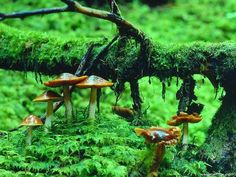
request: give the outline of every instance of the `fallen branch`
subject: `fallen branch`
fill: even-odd
[[[116,24],[118,28],[118,29],[122,29],[122,32],[136,37],[140,36],[140,31],[129,22],[121,17],[119,9],[117,3],[113,0],[110,3],[113,12],[109,12],[102,10],[95,9],[83,6],[78,2],[73,0],[60,0],[68,6],[64,7],[50,8],[41,9],[30,11],[16,12],[8,14],[2,13],[0,13],[0,21],[5,20],[11,18],[21,18],[21,19],[32,16],[37,15],[45,15],[54,13],[69,12],[74,12],[97,18],[106,20]]]

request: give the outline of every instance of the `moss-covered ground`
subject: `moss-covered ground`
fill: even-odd
[[[6,135],[1,137],[0,170],[0,175],[25,176],[33,176],[37,173],[37,176],[119,176],[121,177],[131,173],[142,173],[139,168],[143,160],[145,151],[141,148],[143,144],[141,139],[136,137],[133,131],[133,127],[123,120],[119,119],[114,116],[106,116],[101,114],[94,123],[88,122],[84,115],[82,110],[82,112],[78,113],[72,124],[68,124],[63,117],[57,116],[54,117],[52,131],[49,133],[45,133],[43,127],[39,128],[33,132],[33,145],[29,146],[25,145],[24,136],[24,128],[17,132]]]
[[[54,124],[54,134],[45,134],[40,128],[34,132],[34,142],[32,147],[24,147],[24,127],[18,131],[0,137],[0,174],[7,176],[50,176],[54,175],[59,176],[77,175],[81,174],[103,176],[125,176],[131,173],[135,176],[142,175],[146,167],[141,168],[144,156],[148,152],[142,138],[136,137],[133,131],[134,126],[117,116],[112,114],[111,107],[115,101],[115,94],[109,89],[105,89],[101,98],[101,114],[96,124],[92,125],[86,123],[82,113],[87,107],[89,95],[89,90],[74,90],[73,100],[77,121],[76,126],[66,128],[60,120]],[[161,43],[182,43],[196,41],[222,42],[228,40],[235,41],[236,0],[223,1],[219,0],[176,0],[176,2],[152,9],[147,6],[135,1],[133,3],[120,6],[124,16],[145,32],[154,40]],[[30,114],[42,115],[46,107],[43,103],[36,104],[30,101],[46,89],[41,83],[35,81],[34,74],[0,70],[0,108],[0,130],[6,130],[16,127],[24,117]],[[19,29],[38,31],[50,36],[51,35],[66,39],[72,39],[81,36],[90,37],[95,40],[105,37],[110,39],[116,32],[116,27],[110,23],[71,13],[64,13],[45,16],[33,17],[22,20],[8,20],[0,22]],[[140,82],[141,95],[144,101],[144,126],[157,125],[166,127],[166,122],[177,111],[177,103],[175,94],[180,85],[176,86],[177,81],[173,78],[171,86],[167,87],[165,100],[162,99],[162,91],[161,84],[158,80],[151,78],[152,84],[148,84],[148,78],[143,78]],[[200,102],[206,105],[201,115],[205,118],[200,124],[190,125],[190,140],[193,144],[200,145],[204,142],[208,128],[211,124],[211,119],[221,102],[217,99],[221,96],[221,89],[215,99],[216,92],[206,78],[203,85],[203,77],[196,75],[197,83],[196,94]],[[176,148],[169,148],[165,159],[160,171],[163,176],[200,176],[206,172],[206,164],[189,159],[181,161],[181,154]],[[45,0],[35,1],[24,0],[20,1],[10,0],[12,1],[3,0],[0,12],[7,12],[63,5],[57,1],[49,1]],[[126,89],[117,105],[131,107],[132,103],[128,83]],[[64,108],[60,108],[58,115],[62,115]],[[42,80],[46,81],[50,78],[43,75]],[[195,153],[194,147],[191,153]]]
[[[27,129],[24,127],[18,131],[13,133],[2,132],[0,144],[0,172],[1,176],[77,176],[84,176],[82,177],[93,176],[108,177],[112,176],[116,177],[133,176],[145,176],[149,171],[150,165],[152,161],[152,148],[147,148],[143,140],[135,135],[133,130],[134,126],[116,116],[102,113],[98,115],[95,122],[88,121],[84,114],[84,110],[78,112],[76,118],[72,124],[68,124],[64,117],[58,114],[54,116],[52,129],[50,133],[45,133],[43,126],[33,131],[33,142],[31,146],[26,145],[25,140],[25,134],[27,134]],[[194,161],[190,158],[196,152],[196,148],[190,149],[187,154],[180,152],[181,147],[176,148],[167,148],[166,154],[160,174],[166,176],[199,175],[206,172],[206,163],[199,161]]]

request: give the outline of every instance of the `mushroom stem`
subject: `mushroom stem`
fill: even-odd
[[[156,153],[155,151],[153,163],[149,177],[150,176],[158,176],[158,170],[163,159],[165,151],[165,145],[162,143],[158,143],[156,149]]]
[[[89,107],[89,118],[95,119],[95,114],[96,104],[97,90],[96,88],[91,88],[90,100]]]
[[[183,141],[182,142],[184,147],[185,145],[185,148],[187,148],[188,142],[188,123],[183,123]]]
[[[27,145],[31,145],[32,143],[32,128],[31,125],[28,129],[28,133],[26,139],[26,143]]]
[[[53,102],[52,101],[48,101],[46,114],[46,118],[45,123],[46,131],[49,129],[51,129],[51,123],[52,125],[51,121],[51,117],[53,113]]]
[[[70,95],[69,86],[63,86],[63,93],[65,108],[65,116],[70,122],[72,118],[72,104]]]

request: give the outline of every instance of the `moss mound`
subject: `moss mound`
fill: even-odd
[[[55,116],[55,120],[52,129],[51,133],[45,133],[43,127],[38,128],[33,131],[33,142],[32,146],[25,146],[25,134],[28,132],[23,128],[16,132],[1,134],[0,141],[0,170],[1,176],[85,176],[108,176],[112,177],[137,176],[144,176],[148,173],[152,157],[152,151],[153,147],[147,148],[142,138],[137,137],[133,131],[134,127],[127,122],[115,116],[108,117],[101,114],[94,123],[87,121],[81,113],[72,124],[65,123],[60,116]],[[168,176],[171,174],[177,176],[184,174],[192,175],[199,174],[206,169],[204,163],[195,161],[191,158],[187,159],[183,156],[178,155],[179,148],[167,148],[167,151],[160,174],[162,176]],[[180,164],[184,162],[185,168]]]
[[[1,175],[22,176],[77,176],[126,176],[133,173],[141,173],[139,166],[140,167],[144,157],[143,153],[146,152],[140,148],[143,147],[143,141],[133,133],[133,127],[123,120],[114,117],[110,118],[102,116],[94,123],[90,123],[85,120],[82,114],[77,118],[80,120],[69,125],[63,122],[61,118],[57,117],[57,121],[54,123],[52,132],[47,135],[41,127],[33,131],[33,146],[26,146],[24,140],[25,128],[13,133],[1,137],[0,142],[0,171]]]

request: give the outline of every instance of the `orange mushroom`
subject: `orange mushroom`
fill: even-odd
[[[148,129],[135,128],[135,131],[138,136],[142,136],[144,137],[146,142],[149,143],[154,143],[157,145],[151,170],[148,176],[158,176],[158,170],[163,159],[165,151],[165,146],[169,145],[173,145],[177,144],[181,136],[181,131],[178,127],[174,127],[167,129],[165,129],[161,127],[152,127]]]
[[[81,82],[77,84],[76,83],[76,87],[81,88],[91,88],[90,100],[89,105],[89,118],[94,119],[95,117],[96,102],[97,96],[97,89],[105,87],[109,87],[113,85],[113,83],[106,80],[98,76],[92,75],[90,76]]]
[[[175,144],[176,143],[177,143],[181,135],[180,129],[177,127],[172,127],[168,129],[167,129],[160,127],[151,127],[151,128],[144,130],[146,129],[139,128],[135,128],[135,132],[138,136],[142,136],[144,137],[146,142],[149,143],[163,143],[167,144],[169,143],[171,144],[173,140]]]
[[[53,101],[58,101],[62,100],[62,96],[61,96],[55,92],[48,90],[50,91],[47,91],[43,93],[37,97],[32,101],[37,102],[47,102],[47,106],[46,117],[45,124],[46,130],[51,128],[51,117],[53,113]]]
[[[51,87],[57,87],[62,86],[63,88],[63,94],[65,106],[66,111],[65,112],[65,116],[70,119],[72,118],[72,114],[73,114],[71,98],[69,90],[69,86],[74,85],[80,82],[88,77],[89,76],[82,76],[78,77],[72,74],[68,73],[63,73],[60,75],[55,79],[51,81],[45,82],[44,85]]]
[[[188,143],[188,123],[197,123],[201,121],[202,119],[202,118],[198,113],[188,114],[184,112],[180,112],[179,114],[172,117],[172,119],[167,122],[169,126],[170,125],[173,126],[177,126],[181,124],[183,124],[183,145],[187,145]]]
[[[28,133],[26,139],[26,141],[27,145],[31,145],[32,143],[32,131],[34,126],[40,126],[44,124],[42,123],[41,119],[36,116],[32,115],[28,115],[30,116],[25,117],[21,124],[22,126],[26,126],[29,127]]]
[[[135,115],[136,113],[137,115],[136,111],[135,111],[132,109],[119,106],[112,106],[112,111],[116,114],[122,117],[129,119],[133,118]]]

